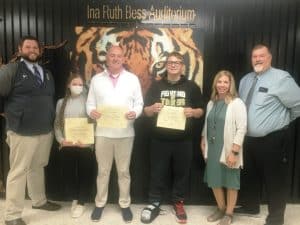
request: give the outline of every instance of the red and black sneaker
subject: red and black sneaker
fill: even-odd
[[[176,202],[173,206],[174,211],[175,211],[176,218],[178,223],[183,224],[185,224],[187,221],[187,217],[186,213],[184,209],[184,206],[183,201],[180,201]]]

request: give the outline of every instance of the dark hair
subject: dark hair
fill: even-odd
[[[27,40],[31,40],[36,41],[40,50],[41,50],[41,46],[42,47],[40,42],[39,42],[38,38],[35,37],[30,35],[26,35],[28,36],[23,36],[19,41],[18,46],[21,47],[22,47],[25,41]]]
[[[69,90],[68,86],[71,82],[73,79],[78,78],[82,79],[83,82],[84,80],[81,75],[77,72],[75,72],[71,71],[66,83],[65,93],[60,110],[58,114],[58,118],[56,118],[55,123],[55,127],[59,128],[62,132],[63,134],[64,132],[64,115],[65,109],[67,102],[71,95],[70,88]]]

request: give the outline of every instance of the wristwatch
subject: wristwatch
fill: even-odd
[[[240,155],[239,154],[239,152],[237,151],[232,150],[231,152],[236,156]]]

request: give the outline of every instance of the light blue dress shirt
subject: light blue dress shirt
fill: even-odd
[[[43,69],[42,68],[38,63],[32,63],[22,58],[21,61],[23,61],[31,72],[34,74],[34,71],[33,66],[35,65],[37,68],[41,76],[42,81],[44,81]]]
[[[274,131],[282,129],[294,119],[300,116],[300,88],[288,72],[271,67],[271,68],[259,75],[254,72],[249,73],[243,77],[240,83],[239,90],[240,98],[245,102],[255,76],[258,78],[254,91],[251,102],[248,109],[248,127],[247,136],[258,137],[264,136]]]

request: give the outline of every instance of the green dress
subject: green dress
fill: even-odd
[[[223,187],[237,190],[240,189],[240,169],[235,169],[229,168],[225,165],[220,162],[220,158],[224,142],[224,129],[225,119],[227,108],[227,104],[225,104],[224,100],[220,100],[215,102],[207,118],[207,137],[208,151],[205,171],[204,176],[204,180],[210,188],[219,188]]]

